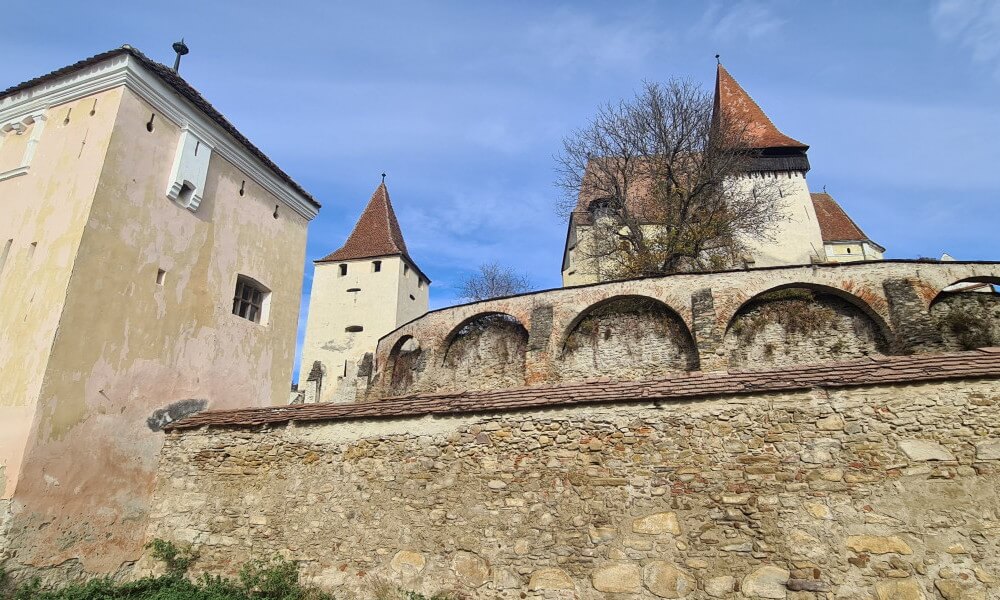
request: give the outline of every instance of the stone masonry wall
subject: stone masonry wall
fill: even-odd
[[[919,261],[899,260],[736,270],[714,273],[680,274],[549,290],[461,305],[429,312],[381,338],[374,352],[372,375],[361,400],[372,401],[412,393],[451,393],[465,390],[584,381],[598,376],[630,381],[677,371],[722,372],[779,365],[830,362],[878,354],[905,355],[971,347],[949,340],[931,309],[943,310],[951,304],[942,291],[958,282],[1000,282],[1000,263]],[[732,335],[762,298],[792,290],[812,294],[819,313],[831,309],[839,315],[826,326],[805,331],[774,321],[753,335],[737,341]],[[525,336],[524,352],[506,369],[511,344],[479,344],[472,361],[450,361],[456,334],[470,322],[500,314],[523,331],[515,348]],[[657,304],[669,313],[669,335],[657,337],[655,321],[651,331],[637,331],[650,316],[627,310],[601,313],[612,306],[639,300]],[[401,358],[399,343],[411,339],[421,355]],[[601,340],[580,329],[586,324],[601,330]]]
[[[167,434],[148,536],[193,543],[200,553],[198,570],[233,572],[247,559],[279,554],[297,561],[310,579],[335,590],[340,598],[363,597],[372,577],[384,577],[416,591],[459,589],[475,599],[606,598],[624,600],[663,598],[914,599],[984,599],[1000,597],[1000,381],[989,378],[894,386],[818,389],[809,392],[718,397],[692,402],[643,402],[433,418],[337,421],[259,429],[195,429]]]
[[[970,293],[949,293],[931,306],[930,315],[938,325],[945,349],[960,350],[981,346],[1000,345],[1000,294],[972,292]]]
[[[779,366],[840,361],[887,353],[888,346],[876,323],[859,309],[846,301],[828,294],[813,294],[807,291],[792,289],[784,292],[805,293],[800,296],[788,294],[779,298],[752,302],[734,318],[725,338],[725,347],[728,354],[730,368],[734,370],[752,370],[773,368]]]

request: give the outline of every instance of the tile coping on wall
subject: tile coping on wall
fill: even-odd
[[[961,352],[908,356],[881,356],[847,362],[796,366],[778,370],[719,373],[695,372],[663,378],[634,381],[613,381],[608,377],[576,383],[437,394],[423,394],[355,404],[315,404],[258,408],[204,411],[163,427],[168,431],[186,430],[208,426],[247,427],[295,422],[398,418],[558,407],[588,404],[643,401],[680,401],[712,396],[789,391],[816,388],[833,388],[1000,376],[1000,347]]]

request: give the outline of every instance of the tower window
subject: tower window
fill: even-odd
[[[342,276],[346,276],[348,271],[348,265],[346,264],[340,264],[339,267],[339,275]]]
[[[373,272],[379,272],[381,271],[382,261],[372,261],[373,268]]]
[[[264,318],[264,312],[270,296],[270,291],[258,282],[246,276],[238,275],[233,303],[233,314],[256,323],[261,323]]]
[[[404,264],[404,270],[403,272],[404,276],[408,276],[409,272],[409,266]]]

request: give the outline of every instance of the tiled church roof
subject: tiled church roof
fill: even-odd
[[[668,401],[676,402],[729,395],[784,392],[817,388],[837,388],[895,384],[900,385],[961,378],[1000,377],[1000,348],[986,348],[965,352],[903,356],[880,356],[846,362],[795,366],[773,371],[718,373],[696,372],[659,379],[613,382],[606,378],[576,383],[479,391],[419,395],[353,404],[307,404],[290,406],[207,411],[190,416],[166,426],[165,430],[190,429],[205,426],[239,427],[282,424],[290,422],[308,422],[436,416],[529,409],[539,409],[613,403]]]
[[[720,64],[717,69],[717,75],[713,113],[713,120],[716,124],[721,120],[727,123],[746,123],[748,141],[753,148],[797,148],[806,149],[808,146],[782,133],[777,128],[753,99]]]
[[[409,257],[398,221],[393,209],[384,181],[378,186],[343,247],[316,262],[328,262],[400,255],[413,262]]]
[[[866,241],[874,243],[870,239],[829,194],[823,192],[810,194],[820,227],[823,241],[828,242],[855,242]]]

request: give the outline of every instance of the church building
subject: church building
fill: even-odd
[[[810,166],[807,154],[809,146],[782,133],[760,107],[723,66],[718,64],[714,95],[713,122],[744,122],[749,145],[754,157],[750,164],[751,170],[741,177],[743,181],[764,177],[780,181],[784,213],[772,233],[773,240],[762,241],[750,240],[750,255],[746,257],[746,267],[763,267],[882,259],[885,249],[868,238],[832,197],[825,193],[814,194],[809,191],[806,179]],[[563,286],[581,285],[615,278],[614,269],[606,257],[589,252],[595,220],[604,206],[602,200],[581,189],[576,209],[570,215],[562,266]]]
[[[315,262],[298,387],[300,402],[353,402],[365,388],[372,367],[370,358],[380,338],[407,322],[424,314],[428,311],[430,281],[409,254],[384,181],[376,189],[349,237],[342,247]]]

